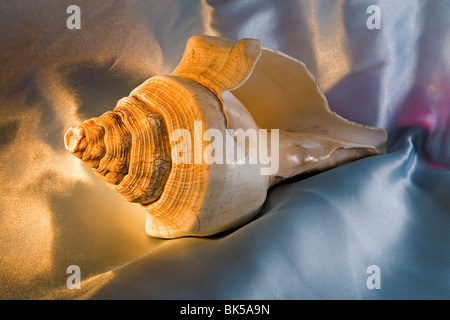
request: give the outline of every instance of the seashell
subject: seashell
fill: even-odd
[[[385,152],[387,135],[384,130],[358,124],[344,119],[331,111],[325,97],[314,78],[303,63],[278,51],[264,47],[257,39],[242,39],[236,42],[223,38],[207,36],[194,36],[189,39],[181,61],[172,74],[153,76],[131,92],[129,96],[119,100],[115,109],[71,127],[65,134],[65,147],[89,166],[117,192],[128,201],[138,203],[147,211],[146,232],[151,236],[165,238],[188,236],[208,236],[243,225],[256,215],[264,202],[269,188],[287,178],[307,173],[323,171],[361,158]],[[258,144],[251,144],[252,133],[257,134]],[[220,162],[221,153],[226,159]]]

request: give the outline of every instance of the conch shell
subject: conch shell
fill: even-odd
[[[326,100],[315,80],[303,63],[278,51],[263,47],[257,39],[242,39],[236,42],[222,38],[207,36],[193,36],[188,41],[182,60],[171,75],[154,76],[132,91],[130,95],[120,100],[114,110],[71,127],[65,134],[65,147],[89,166],[117,192],[127,200],[141,205],[147,212],[146,232],[153,237],[170,238],[186,236],[207,236],[240,226],[255,217],[264,202],[269,187],[287,178],[306,173],[323,171],[351,161],[385,152],[386,131],[350,122],[330,111]],[[260,146],[272,156],[272,163],[248,161]],[[259,133],[259,145],[250,145],[251,132]],[[225,142],[212,145],[221,135]],[[227,161],[217,161],[222,151]]]

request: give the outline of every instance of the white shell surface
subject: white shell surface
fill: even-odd
[[[346,120],[330,110],[327,101],[316,80],[303,63],[278,51],[268,48],[262,48],[261,55],[247,80],[237,88],[232,91],[233,95],[241,101],[250,112],[257,124],[263,128],[277,128],[285,131],[315,133],[360,144],[373,146],[380,152],[385,152],[386,132],[382,129],[374,128]]]

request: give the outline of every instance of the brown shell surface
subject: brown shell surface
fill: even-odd
[[[117,106],[114,110],[120,117],[125,126],[129,131],[129,137],[123,133],[118,132],[117,142],[110,144],[112,149],[114,144],[117,146],[130,145],[128,157],[128,171],[121,182],[112,186],[112,188],[130,202],[136,202],[142,204],[150,203],[157,200],[163,192],[164,186],[169,174],[171,166],[169,135],[162,118],[155,110],[145,105],[140,103],[134,98],[129,97],[120,100]],[[105,143],[111,143],[105,138]]]
[[[194,157],[196,144],[192,143],[190,153],[190,163],[173,164],[161,197],[156,201],[145,206],[148,214],[146,229],[147,233],[154,236],[169,238],[190,235],[209,235],[234,227],[251,218],[263,203],[266,197],[268,178],[260,175],[258,166],[245,164],[207,164],[203,161],[196,165]],[[226,134],[225,118],[222,112],[220,102],[214,94],[203,86],[190,79],[172,76],[157,76],[151,78],[133,91],[131,95],[152,108],[162,115],[169,133],[179,129],[185,129],[192,133],[194,132],[194,121],[202,121],[203,130],[210,128],[216,128]],[[239,175],[246,179],[249,174],[252,178],[247,182],[239,181]],[[172,149],[178,142],[170,140]],[[202,152],[207,144],[202,141]],[[246,198],[241,196],[247,194]]]
[[[242,39],[236,42],[227,39],[209,36],[193,36],[188,40],[184,54],[179,64],[172,74],[178,76],[192,79],[206,87],[216,94],[219,98],[223,91],[235,88],[245,81],[251,73],[261,54],[261,42],[256,39]]]
[[[107,112],[99,117],[87,120],[75,126],[81,140],[72,152],[94,170],[95,173],[111,185],[111,187],[128,201],[144,204],[157,200],[161,195],[171,167],[169,136],[161,116],[155,111],[131,97],[127,97],[120,100],[114,110]],[[66,144],[70,144],[70,140],[74,134],[72,129],[65,134]]]

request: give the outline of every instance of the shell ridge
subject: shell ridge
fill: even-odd
[[[236,42],[223,38],[213,38],[206,36],[194,36],[189,39],[181,61],[172,74],[177,76],[189,78],[196,81],[211,90],[218,96],[225,90],[232,89],[238,86],[247,79],[260,56],[261,52],[261,44],[259,40],[253,39],[242,39]]]
[[[167,171],[171,168],[161,168],[167,170],[162,170],[154,165],[154,161],[147,161],[145,156],[149,151],[153,157],[152,150],[160,150],[156,157],[168,158],[167,150],[164,146],[164,139],[154,139],[155,127],[156,123],[149,121],[148,114],[156,111],[143,108],[136,99],[125,98],[120,101],[115,109],[123,115],[124,124],[130,132],[131,138],[134,142],[130,150],[129,171],[119,185],[113,187],[114,190],[131,202],[145,203],[155,201],[160,195],[164,186],[165,181],[164,176],[167,176]],[[165,130],[160,130],[157,132],[163,136],[167,135]],[[154,186],[154,180],[163,182]],[[159,123],[158,128],[162,128]],[[155,114],[156,118],[159,115]]]
[[[163,192],[158,200],[154,202],[144,206],[149,214],[151,213],[151,219],[153,223],[164,224],[169,222],[178,229],[181,234],[183,234],[182,228],[187,229],[193,232],[191,228],[199,229],[198,215],[192,208],[192,204],[197,207],[201,208],[202,198],[206,191],[204,185],[200,181],[207,179],[207,175],[206,164],[191,164],[193,165],[182,164],[174,165],[172,162],[172,168]],[[190,95],[186,92],[186,88],[182,88],[178,82],[179,78],[172,76],[158,76],[152,78],[137,90],[133,91],[133,96],[144,104],[153,108],[161,114],[170,132],[172,132],[177,129],[186,129],[191,132],[193,131],[194,119],[202,120],[201,110],[190,107],[185,107],[197,104],[195,95]],[[191,146],[191,163],[193,163],[193,146]],[[177,142],[170,141],[172,149]],[[171,101],[166,100],[167,97],[174,97]],[[193,81],[187,79],[182,81]],[[200,84],[196,85],[202,88]]]

